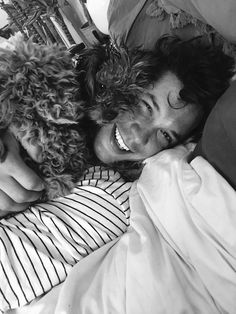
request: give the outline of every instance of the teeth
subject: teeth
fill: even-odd
[[[121,150],[129,151],[129,149],[124,142],[119,132],[117,127],[116,126],[115,133],[115,137],[118,145]]]

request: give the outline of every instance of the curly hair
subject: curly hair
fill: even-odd
[[[0,131],[2,135],[8,129],[13,133],[22,145],[24,137],[30,143],[40,148],[43,162],[37,163],[27,156],[27,152],[21,149],[26,162],[44,179],[46,187],[43,199],[52,199],[69,193],[83,173],[88,167],[90,155],[87,143],[87,135],[85,121],[85,103],[82,99],[80,85],[77,79],[78,74],[74,69],[70,54],[62,47],[55,45],[38,45],[29,40],[25,42],[20,38],[14,42],[14,49],[0,49]],[[0,160],[2,163],[8,152],[2,141],[0,141]]]
[[[173,72],[182,83],[183,87],[179,94],[179,98],[186,106],[190,103],[200,106],[203,113],[202,123],[194,130],[195,134],[199,134],[209,113],[215,104],[218,98],[222,95],[229,85],[235,70],[235,66],[233,58],[225,54],[220,47],[214,46],[205,42],[199,37],[187,41],[183,41],[176,37],[170,36],[164,36],[158,40],[153,51],[145,51],[138,48],[129,50],[125,45],[117,46],[107,50],[106,57],[103,56],[103,63],[97,68],[96,79],[96,88],[90,110],[90,117],[100,125],[107,123],[119,118],[119,114],[123,111],[128,111],[133,112],[137,110],[140,99],[147,88],[152,86],[167,72]],[[124,162],[111,165],[124,173],[128,169],[136,169],[138,174],[141,163]]]
[[[205,119],[217,100],[229,86],[230,80],[234,73],[234,62],[233,58],[225,54],[220,47],[214,46],[205,42],[199,37],[187,41],[183,41],[176,37],[170,36],[164,36],[158,40],[153,51],[145,51],[138,49],[129,50],[123,45],[110,50],[105,60],[96,75],[96,91],[93,105],[91,109],[91,117],[100,124],[112,121],[121,111],[125,110],[131,111],[136,108],[145,89],[153,85],[168,71],[174,73],[182,83],[183,87],[179,95],[180,99],[186,104],[193,103],[202,107]]]

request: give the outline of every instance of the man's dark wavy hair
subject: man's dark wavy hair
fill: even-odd
[[[122,110],[127,110],[131,111],[136,108],[145,89],[155,84],[162,76],[165,72],[169,71],[175,74],[183,84],[183,88],[180,92],[179,97],[185,104],[194,103],[203,108],[205,119],[218,99],[229,86],[230,80],[234,73],[234,60],[223,52],[221,48],[216,46],[211,45],[205,42],[199,37],[187,41],[183,41],[176,37],[170,36],[166,36],[159,39],[153,51],[146,51],[139,49],[128,50],[124,45],[109,51],[105,60],[96,75],[96,90],[91,115],[96,122],[101,123],[111,122]]]
[[[234,60],[223,52],[221,48],[204,42],[201,37],[196,38],[187,41],[183,41],[176,37],[170,36],[164,36],[157,41],[154,51],[146,51],[138,48],[129,50],[123,45],[116,47],[112,47],[98,48],[97,56],[93,52],[93,66],[86,66],[94,73],[88,77],[94,77],[95,81],[90,81],[90,94],[92,100],[90,106],[90,117],[99,124],[103,124],[108,123],[117,118],[119,113],[123,111],[128,111],[132,112],[137,106],[144,91],[149,87],[153,85],[168,71],[174,73],[182,83],[183,87],[179,95],[180,98],[186,106],[190,103],[198,104],[203,110],[204,117],[197,131],[201,130],[208,115],[218,99],[229,86],[230,80],[234,73]],[[113,166],[117,166],[121,171],[133,168],[139,168],[140,163],[124,162]]]

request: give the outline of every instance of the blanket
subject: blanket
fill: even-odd
[[[39,301],[18,313],[52,313],[63,314],[67,313],[92,314],[162,314],[199,313],[203,314],[230,313],[236,313],[236,192],[215,170],[208,162],[201,157],[197,157],[189,164],[187,160],[187,151],[185,147],[180,146],[176,148],[168,150],[148,159],[144,168],[141,178],[133,185],[130,196],[131,214],[130,227],[126,233],[85,258],[74,267],[65,282]]]

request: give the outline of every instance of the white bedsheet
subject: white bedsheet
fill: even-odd
[[[66,281],[35,304],[16,312],[22,314],[30,313],[87,314],[162,314],[199,313],[204,314],[229,313],[236,314],[236,193],[218,173],[201,157],[196,158],[190,165],[185,161],[186,150],[182,146],[175,149],[169,150],[147,160],[147,164],[139,181],[134,184],[131,194],[131,225],[127,233],[85,258],[74,267]]]

